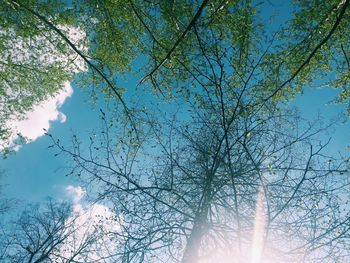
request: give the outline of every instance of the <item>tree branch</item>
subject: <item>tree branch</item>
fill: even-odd
[[[136,128],[133,121],[131,117],[131,113],[125,102],[122,97],[122,96],[117,90],[117,89],[104,73],[87,58],[68,38],[64,33],[51,22],[46,18],[24,4],[19,1],[12,0],[11,2],[15,5],[22,8],[26,10],[43,22],[51,29],[55,32],[76,52],[88,65],[91,68],[105,81],[108,86],[113,92],[121,102],[126,114],[132,125],[136,132]]]
[[[268,96],[265,100],[266,101],[270,99],[276,95],[279,91],[289,83],[294,80],[305,66],[308,65],[311,60],[321,47],[329,40],[336,30],[340,23],[344,15],[346,10],[350,3],[350,0],[346,0],[341,10],[339,15],[336,20],[333,26],[327,35],[320,41],[305,60],[298,68],[290,77],[290,78],[283,82],[272,94]]]
[[[166,60],[170,58],[172,54],[180,43],[181,43],[186,36],[189,31],[190,31],[197,21],[202,13],[202,12],[209,1],[210,0],[204,0],[200,6],[194,17],[192,19],[184,31],[172,47],[167,53],[165,57],[155,66],[151,72],[141,79],[140,83],[144,82],[146,79],[152,77],[155,72],[164,64]]]

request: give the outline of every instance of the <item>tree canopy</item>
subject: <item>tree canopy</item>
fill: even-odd
[[[123,91],[114,80],[118,76],[130,70],[133,62],[140,57],[145,61],[140,68],[133,67],[134,72],[141,70],[142,82],[151,83],[154,89],[161,93],[176,92],[175,86],[180,86],[182,91],[187,87],[199,84],[182,85],[187,81],[192,82],[196,80],[192,74],[204,64],[194,59],[203,46],[207,52],[213,52],[210,41],[215,38],[221,49],[232,49],[229,53],[236,65],[236,69],[244,72],[244,65],[249,56],[257,58],[258,53],[265,49],[267,60],[265,74],[272,76],[261,87],[261,92],[276,99],[282,97],[289,98],[317,80],[317,85],[329,85],[340,89],[339,102],[347,101],[349,64],[348,51],[349,20],[348,1],[329,1],[325,4],[321,4],[317,1],[294,1],[292,6],[295,10],[290,20],[273,32],[262,18],[262,6],[267,3],[256,3],[249,1],[101,1],[33,1],[3,0],[1,6],[2,68],[2,112],[1,117],[3,125],[2,137],[6,138],[6,119],[23,116],[23,113],[44,99],[57,93],[65,80],[71,79],[72,73],[80,69],[73,65],[79,58],[80,68],[84,61],[90,71],[86,85],[97,85],[109,96],[116,96],[128,113],[123,97]],[[74,37],[78,30],[84,34],[79,37]]]
[[[68,156],[74,164],[68,175],[77,175],[90,192],[91,198],[108,206],[117,217],[110,217],[121,225],[110,232],[116,245],[98,260],[102,262],[282,262],[335,262],[348,259],[349,217],[347,200],[349,180],[347,159],[327,154],[328,141],[321,136],[330,126],[317,120],[312,124],[281,103],[292,98],[307,86],[324,85],[340,89],[339,102],[348,101],[349,69],[349,0],[335,1],[295,1],[290,5],[295,9],[290,19],[276,29],[267,26],[264,4],[252,1],[188,0],[168,1],[109,0],[97,1],[33,1],[5,0],[0,8],[3,44],[0,48],[3,103],[0,121],[4,128],[1,134],[6,140],[10,131],[6,126],[8,119],[23,116],[26,111],[47,97],[54,96],[66,81],[85,64],[87,71],[79,76],[80,84],[91,88],[116,104],[113,112],[101,112],[101,131],[87,142],[81,142],[78,135],[74,135],[72,145],[67,147],[49,133],[56,153]],[[125,89],[119,85],[118,78],[131,71],[140,79],[138,87]],[[32,222],[24,222],[25,227],[43,223],[39,209]],[[70,215],[66,211],[60,225],[65,232],[65,221]],[[32,251],[24,248],[23,257]],[[134,90],[128,98],[125,94],[130,90]],[[77,39],[73,33],[82,32]],[[54,258],[46,255],[48,261]]]

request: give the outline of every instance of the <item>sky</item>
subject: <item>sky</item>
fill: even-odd
[[[47,129],[55,138],[59,138],[64,145],[69,145],[72,135],[76,134],[81,138],[88,138],[89,134],[93,133],[94,129],[98,129],[100,122],[100,108],[104,109],[106,106],[102,100],[96,105],[89,104],[90,92],[88,88],[83,89],[74,83],[70,84],[66,83],[64,91],[49,101],[43,102],[39,110],[31,115],[31,120],[16,125],[22,129],[27,130],[32,142],[24,145],[18,149],[16,153],[5,159],[0,159],[0,170],[5,171],[1,182],[4,186],[3,192],[7,198],[15,198],[23,205],[28,202],[39,202],[50,196],[59,199],[68,197],[73,200],[83,194],[79,190],[79,182],[72,176],[66,177],[64,167],[69,166],[70,160],[63,156],[54,156],[56,150],[48,147],[51,139],[43,134],[43,128]],[[303,95],[300,95],[290,104],[299,108],[302,116],[312,121],[318,114],[329,120],[345,111],[344,105],[325,105],[335,98],[337,91],[330,89],[306,89]],[[345,153],[347,145],[350,144],[350,126],[348,121],[334,128],[332,135],[332,142],[329,150],[335,153],[340,151]],[[282,11],[282,16],[285,20],[289,15],[288,5],[278,4],[274,6]],[[129,76],[129,82],[124,84],[127,89],[133,89],[138,80],[134,77]]]
[[[26,202],[40,202],[48,196],[60,199],[67,195],[67,187],[73,185],[78,187],[79,183],[74,176],[65,177],[66,169],[71,161],[62,155],[54,156],[57,151],[53,148],[48,148],[51,144],[51,140],[48,136],[42,135],[40,136],[36,135],[33,141],[22,146],[15,154],[11,155],[5,160],[0,160],[0,168],[5,171],[2,181],[5,186],[3,190],[5,195],[10,198],[14,198]],[[90,97],[90,93],[88,89],[83,90],[72,84],[72,90],[62,104],[58,104],[58,108],[53,110],[58,117],[53,121],[46,121],[42,120],[38,123],[37,118],[46,117],[53,119],[51,114],[34,115],[33,123],[26,121],[27,128],[34,129],[35,124],[39,125],[36,130],[38,130],[43,134],[42,128],[46,128],[55,138],[59,139],[65,145],[69,145],[73,134],[77,135],[82,139],[86,138],[98,128],[100,123],[100,108],[105,109],[106,107],[102,99],[97,105],[93,105],[88,101]],[[329,120],[343,113],[345,109],[345,105],[329,104],[336,94],[336,91],[331,89],[306,89],[303,95],[299,95],[291,104],[299,109],[301,116],[311,121],[319,115],[324,117],[325,121]],[[338,151],[345,153],[347,145],[350,143],[350,126],[349,121],[336,126],[330,135],[332,139],[329,150],[335,153]],[[129,84],[134,85],[136,78]],[[49,123],[49,128],[45,125]]]
[[[69,166],[73,163],[72,159],[64,155],[55,155],[57,149],[49,147],[52,143],[51,138],[45,135],[46,131],[61,141],[63,145],[70,147],[73,134],[78,136],[80,140],[87,141],[90,135],[99,129],[101,123],[100,110],[108,111],[106,101],[102,99],[95,104],[91,104],[91,89],[87,87],[79,87],[79,82],[64,83],[62,91],[54,97],[42,102],[27,114],[28,119],[24,121],[16,121],[11,124],[29,138],[29,142],[17,148],[15,153],[4,159],[0,159],[0,185],[3,185],[2,194],[7,198],[16,200],[16,211],[20,211],[29,203],[41,203],[48,197],[52,197],[57,200],[70,200],[73,206],[73,212],[83,215],[81,225],[90,220],[90,224],[95,224],[95,220],[101,214],[108,216],[113,216],[113,212],[103,204],[87,204],[84,200],[86,191],[74,175],[65,176],[69,171]],[[312,88],[305,88],[303,94],[299,94],[294,100],[288,102],[288,106],[295,107],[299,110],[301,116],[311,122],[320,115],[325,123],[340,116],[344,119],[345,105],[332,103],[339,91],[329,88],[318,89]],[[348,147],[350,143],[350,121],[346,120],[333,127],[329,134],[323,135],[322,139],[326,141],[328,137],[332,138],[327,150],[330,154],[338,154],[349,155]],[[135,91],[135,87],[139,81],[139,77],[128,73],[125,79],[120,79],[118,84],[128,90]],[[276,30],[282,19],[288,19],[290,12],[287,1],[273,6],[281,12],[279,23],[271,23],[271,30]],[[265,12],[275,12],[270,10],[268,5],[262,8],[262,17],[266,16]],[[107,225],[113,230],[118,229],[118,224],[109,222]],[[142,62],[138,61],[138,69]],[[139,97],[147,99],[147,95]],[[89,218],[95,218],[92,222]]]
[[[67,166],[68,159],[60,155],[55,157],[55,150],[47,148],[51,143],[51,139],[47,136],[43,135],[38,137],[32,142],[22,146],[16,153],[1,161],[1,169],[5,171],[3,181],[5,185],[4,192],[7,196],[30,202],[37,202],[44,199],[46,196],[59,197],[65,192],[65,186],[78,183],[72,178],[64,177],[65,170],[61,167]],[[93,127],[98,127],[99,121],[98,108],[88,103],[89,93],[76,88],[73,84],[72,90],[74,90],[73,94],[69,97],[65,99],[64,103],[59,109],[59,115],[64,117],[65,121],[58,120],[54,121],[50,121],[50,127],[38,127],[37,131],[44,132],[41,128],[45,128],[57,138],[63,142],[69,142],[74,133],[82,137],[86,136],[91,132]],[[44,118],[43,114],[37,118]]]

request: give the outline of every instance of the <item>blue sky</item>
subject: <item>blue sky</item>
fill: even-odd
[[[3,179],[5,186],[4,191],[7,196],[35,202],[39,201],[49,195],[55,197],[61,196],[64,192],[64,187],[69,184],[76,184],[73,178],[65,177],[63,167],[67,165],[67,159],[61,155],[54,157],[55,150],[47,148],[51,143],[51,139],[46,136],[42,136],[33,142],[25,145],[16,153],[10,156],[5,160],[1,160],[1,166],[5,171],[5,176]],[[51,122],[51,126],[49,132],[62,141],[68,143],[74,132],[80,136],[86,136],[92,131],[93,127],[98,127],[99,122],[98,111],[100,104],[96,107],[86,102],[89,98],[89,93],[80,89],[74,88],[74,92],[72,97],[67,99],[64,104],[59,110],[66,115],[67,119],[65,123],[61,123],[57,121]]]
[[[60,155],[55,157],[56,150],[47,148],[51,143],[50,138],[46,136],[42,136],[33,142],[25,145],[15,154],[4,160],[0,161],[2,170],[5,170],[5,176],[2,181],[5,185],[4,192],[7,197],[11,197],[30,202],[38,202],[49,196],[60,198],[64,197],[65,192],[64,190],[67,185],[75,185],[79,184],[73,176],[65,177],[66,170],[64,169],[71,161],[65,157]],[[91,94],[88,89],[83,90],[73,86],[74,90],[72,97],[66,100],[60,111],[66,115],[67,119],[65,123],[61,123],[57,121],[51,123],[49,131],[55,138],[59,138],[64,144],[69,145],[72,135],[76,134],[82,139],[87,138],[94,130],[98,129],[100,123],[99,114],[99,108],[105,109],[103,101],[96,105],[87,102]],[[310,120],[314,119],[319,114],[328,120],[344,112],[345,105],[325,105],[335,97],[337,91],[330,89],[306,89],[304,94],[297,97],[291,104],[299,108],[302,116]],[[350,127],[349,122],[337,125],[331,134],[332,140],[329,150],[335,153],[338,151],[345,152],[346,148],[350,141]],[[131,81],[130,85],[134,85],[134,81]]]
[[[0,168],[5,171],[4,177],[2,181],[5,186],[4,191],[6,196],[29,202],[38,202],[49,196],[60,198],[64,197],[65,193],[64,189],[68,185],[75,185],[80,184],[72,177],[65,177],[65,171],[63,167],[69,165],[70,160],[63,156],[54,157],[55,149],[47,149],[50,144],[50,138],[43,136],[33,142],[25,145],[15,154],[11,155],[5,160],[0,160]],[[69,145],[71,136],[76,133],[82,139],[86,138],[96,129],[98,129],[100,123],[99,114],[99,108],[107,108],[102,99],[97,106],[87,102],[90,97],[90,90],[77,87],[73,84],[74,94],[69,98],[67,98],[60,110],[67,117],[66,122],[62,123],[58,121],[51,122],[49,131],[55,138],[59,138],[65,145]],[[314,118],[319,114],[329,120],[335,116],[344,112],[344,105],[332,105],[326,106],[335,96],[337,92],[331,89],[306,89],[303,96],[299,96],[290,104],[299,108],[302,116],[310,120]],[[340,125],[336,126],[332,135],[332,141],[329,150],[335,153],[338,151],[345,152],[346,148],[350,141],[350,128],[349,121]],[[285,19],[289,16],[290,12],[288,4],[282,4],[278,3],[274,8],[279,9],[281,13],[281,17]],[[121,81],[123,87],[130,89],[134,89],[137,79],[133,76],[129,75],[127,78],[130,82]],[[265,6],[263,10],[272,12],[269,6]]]

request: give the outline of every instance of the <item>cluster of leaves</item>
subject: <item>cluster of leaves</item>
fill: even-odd
[[[33,15],[26,10],[19,8],[17,1],[2,1],[0,8],[0,77],[0,94],[1,98],[0,105],[1,112],[0,117],[0,123],[1,129],[0,134],[2,151],[12,144],[6,140],[13,134],[11,125],[11,121],[21,119],[35,105],[50,97],[55,96],[63,87],[64,82],[72,79],[73,72],[79,70],[79,66],[76,62],[76,54],[72,52],[62,39],[53,32]],[[56,13],[64,8],[64,3],[58,1],[51,5],[48,3],[39,3],[36,1],[29,1],[26,5],[35,7],[36,11],[50,19],[54,19]],[[58,25],[68,34],[72,26],[66,23],[62,24],[57,20]],[[77,39],[77,46],[82,44],[83,39]]]
[[[280,60],[276,60],[279,68],[285,69],[291,75],[298,73],[292,86],[293,89],[299,89],[309,85],[320,86],[325,86],[340,89],[339,96],[336,100],[341,103],[348,101],[349,96],[349,74],[350,70],[349,57],[350,46],[349,45],[349,20],[350,16],[349,1],[330,1],[324,2],[311,0],[309,1],[294,1],[296,11],[288,25],[281,34],[281,44],[277,53]]]
[[[108,0],[100,1],[73,1],[68,4],[63,1],[28,1],[4,0],[1,10],[1,75],[2,87],[0,91],[2,113],[0,117],[2,126],[1,135],[3,142],[10,133],[7,121],[12,118],[19,118],[36,104],[50,96],[54,96],[62,87],[63,82],[71,79],[73,70],[71,63],[78,57],[87,63],[91,71],[85,75],[82,86],[96,86],[106,94],[106,98],[117,96],[117,101],[123,101],[124,90],[113,80],[121,74],[128,72],[136,58],[146,59],[145,63],[138,63],[144,77],[141,81],[147,81],[156,91],[168,96],[188,96],[198,84],[195,79],[197,75],[206,70],[208,65],[204,57],[197,62],[198,54],[203,53],[203,47],[212,52],[216,52],[210,38],[217,36],[216,42],[220,42],[219,50],[233,48],[231,60],[235,62],[237,71],[243,74],[247,69],[243,61],[260,49],[262,45],[268,45],[265,75],[270,77],[261,78],[259,91],[263,99],[273,93],[274,100],[287,99],[302,91],[303,87],[317,81],[318,85],[326,85],[322,81],[342,89],[338,102],[345,102],[348,97],[349,60],[348,55],[348,1],[329,1],[325,4],[321,4],[317,1],[294,1],[296,11],[289,25],[269,39],[277,44],[267,43],[261,45],[264,25],[259,20],[259,9],[262,3],[254,4],[249,1],[121,1]],[[85,47],[75,42],[68,36],[67,27],[75,27],[86,34]],[[123,103],[126,112],[130,115],[127,105]],[[133,71],[138,71],[138,67],[133,67]]]

